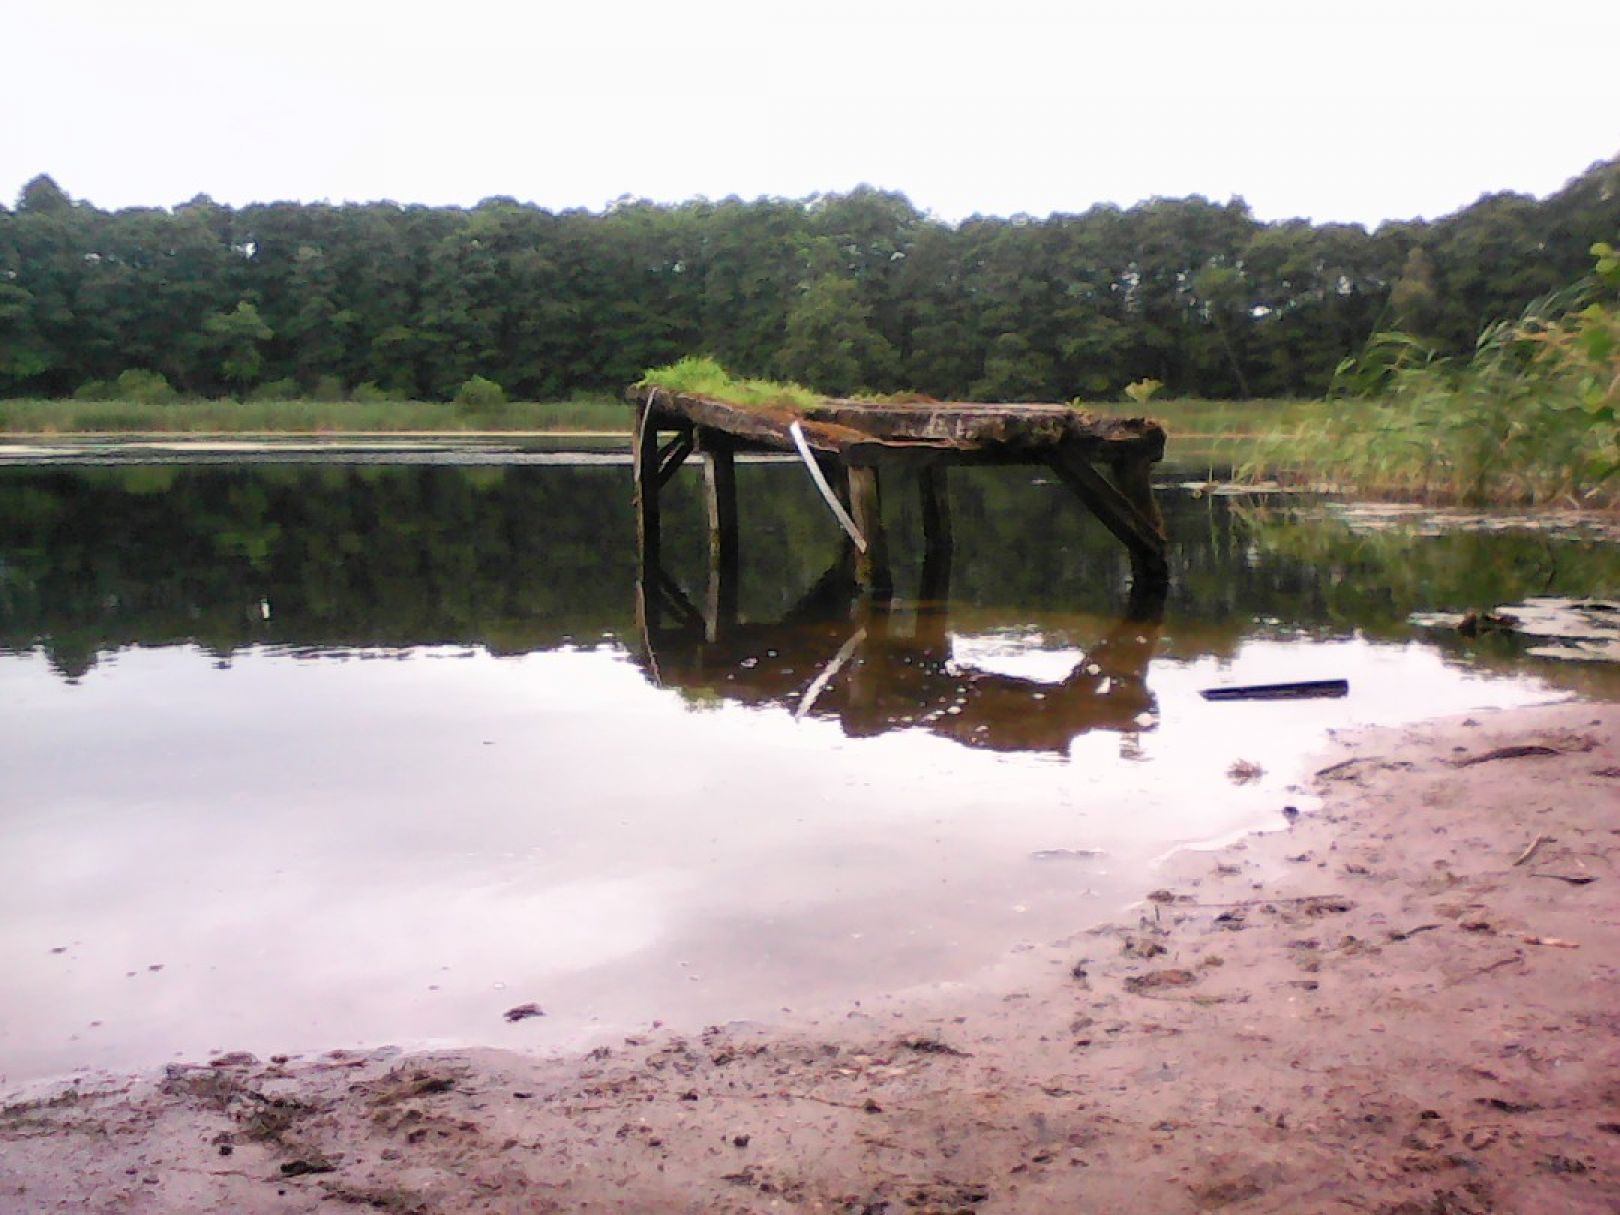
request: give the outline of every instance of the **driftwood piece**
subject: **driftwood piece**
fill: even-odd
[[[1531,757],[1555,756],[1563,753],[1560,749],[1539,744],[1521,744],[1501,747],[1478,755],[1465,757],[1450,762],[1455,767],[1466,767],[1498,760]]]
[[[1542,833],[1538,833],[1513,863],[1515,867],[1520,866],[1528,862],[1544,843],[1548,842],[1549,837]]]

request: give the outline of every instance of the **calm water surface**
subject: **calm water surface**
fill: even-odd
[[[641,628],[624,468],[532,464],[471,467],[328,466],[0,469],[0,1073],[10,1083],[86,1067],[141,1067],[215,1050],[298,1051],[388,1042],[571,1045],[659,1020],[676,1025],[833,1008],[884,990],[969,981],[1023,943],[1052,941],[1114,914],[1154,883],[1154,863],[1172,849],[1274,824],[1325,729],[1617,690],[1605,674],[1421,640],[1404,622],[1410,610],[1473,608],[1538,592],[1613,593],[1620,565],[1612,548],[1540,533],[1361,534],[1314,514],[1170,495],[1176,581],[1161,621],[1125,620],[1127,576],[1118,547],[1055,487],[1021,470],[954,477],[957,552],[948,579],[910,567],[918,521],[904,482],[887,486],[901,588],[891,611],[864,609],[827,578],[837,533],[791,465],[744,466],[740,622],[707,641],[697,479],[673,482],[661,618]],[[1219,684],[1332,677],[1352,681],[1344,701],[1209,704],[1196,691]],[[549,1015],[509,1026],[501,1013],[533,1000]],[[1227,777],[1239,758],[1265,769],[1252,784]]]

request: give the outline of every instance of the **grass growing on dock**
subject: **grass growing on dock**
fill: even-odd
[[[558,402],[508,402],[471,409],[451,403],[414,401],[341,401],[298,399],[262,401],[186,400],[167,402],[18,399],[0,401],[0,433],[39,435],[86,433],[269,433],[274,434],[517,431],[628,431],[632,414],[620,401],[606,396],[581,396]]]
[[[734,377],[714,359],[704,356],[688,356],[665,366],[649,369],[640,381],[640,385],[661,388],[671,392],[706,397],[740,405],[787,405],[802,409],[810,409],[822,403],[825,397],[795,383]]]

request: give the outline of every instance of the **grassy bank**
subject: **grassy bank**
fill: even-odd
[[[411,401],[379,402],[291,400],[269,401],[200,400],[154,403],[120,400],[99,401],[16,399],[0,401],[0,434],[39,435],[86,433],[352,433],[506,431],[628,431],[632,413],[627,405],[611,397],[581,397],[559,402],[512,402],[470,410],[451,403]]]
[[[24,399],[0,400],[0,434],[145,433],[316,433],[516,431],[629,431],[632,414],[628,406],[611,397],[583,397],[559,402],[514,402],[473,411],[438,402],[366,402],[294,400],[263,402],[203,400],[156,404],[124,400],[99,401]],[[1291,400],[1213,401],[1187,400],[1154,401],[1146,411],[1128,402],[1086,404],[1094,412],[1121,415],[1149,413],[1166,424],[1175,443],[1184,440],[1217,445],[1241,458],[1261,434],[1303,424],[1323,408],[1321,402]]]

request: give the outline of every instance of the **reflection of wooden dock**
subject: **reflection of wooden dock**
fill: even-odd
[[[867,592],[886,596],[893,584],[881,512],[879,473],[886,467],[914,467],[921,487],[924,539],[929,555],[947,553],[952,545],[946,470],[961,464],[1034,464],[1048,466],[1129,550],[1137,592],[1167,582],[1166,542],[1150,483],[1151,465],[1162,458],[1166,437],[1160,425],[1147,419],[1100,418],[1065,405],[878,403],[830,400],[806,409],[783,405],[744,406],[647,386],[631,390],[637,413],[634,441],[638,533],[644,572],[658,570],[660,555],[659,491],[690,454],[703,456],[710,537],[711,593],[721,598],[711,616],[725,616],[728,599],[734,612],[737,557],[737,509],[733,456],[741,451],[798,453],[850,539],[856,582]]]
[[[652,682],[693,697],[784,709],[796,717],[834,721],[847,737],[869,737],[896,730],[922,730],[974,749],[1068,753],[1074,738],[1097,730],[1131,737],[1156,728],[1157,702],[1148,687],[1148,669],[1159,636],[1158,601],[1139,602],[1096,640],[1060,679],[1039,680],[985,670],[957,660],[941,586],[928,584],[945,573],[940,564],[925,565],[924,593],[913,611],[897,612],[884,600],[860,594],[841,562],[828,571],[780,621],[716,624],[666,577],[643,597],[656,596],[658,608],[643,615],[641,664]]]

